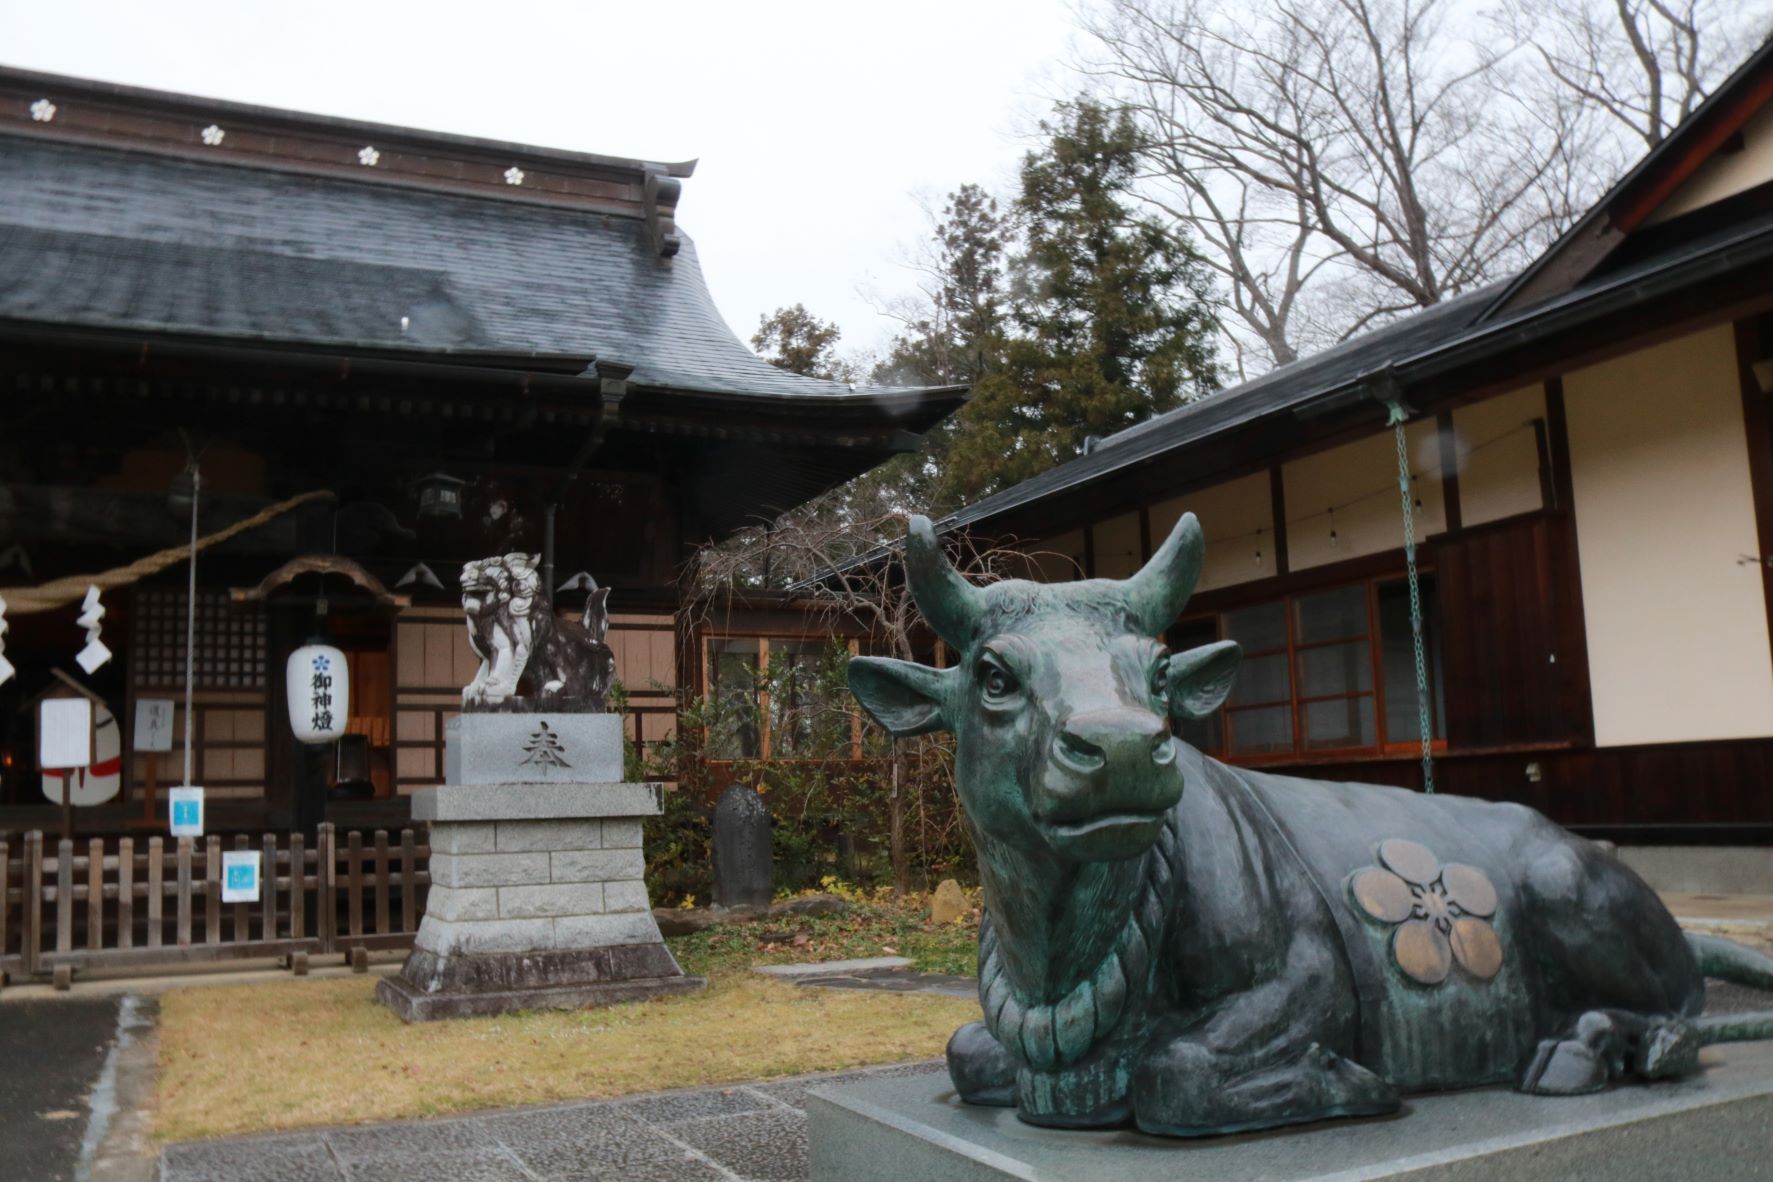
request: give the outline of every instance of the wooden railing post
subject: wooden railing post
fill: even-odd
[[[11,910],[10,893],[10,878],[11,866],[9,844],[0,839],[0,961],[3,961],[7,953],[10,931],[9,919]],[[4,986],[6,977],[4,970],[0,968],[0,987]]]
[[[275,834],[267,833],[262,837],[261,898],[260,904],[261,910],[260,939],[270,941],[277,938],[280,926],[278,920],[278,852]]]
[[[390,850],[387,831],[379,829],[375,831],[375,855],[376,933],[381,936],[390,932]]]
[[[89,951],[100,951],[103,946],[104,857],[103,842],[101,838],[91,838],[88,844],[88,870],[87,947]]]
[[[417,918],[416,847],[413,830],[408,827],[401,830],[401,932],[406,933],[416,932]]]
[[[162,837],[154,836],[149,839],[148,884],[148,920],[147,943],[149,947],[160,947],[163,941],[164,867],[164,845]]]
[[[326,822],[319,827],[319,863],[317,867],[319,879],[319,910],[317,918],[322,952],[337,952],[336,859],[336,834],[332,823]]]
[[[222,942],[221,865],[221,841],[219,835],[208,835],[205,844],[204,876],[205,910],[205,943],[213,948]]]
[[[64,838],[58,841],[56,879],[57,888],[56,905],[56,922],[57,928],[55,944],[57,953],[66,953],[72,950],[73,916],[73,843],[71,839]]]
[[[192,848],[194,839],[186,836],[177,839],[176,874],[177,943],[180,948],[190,948],[192,936],[192,897],[193,889]]]
[[[134,947],[134,896],[135,890],[133,837],[122,837],[118,844],[117,867],[117,936],[116,947],[124,950]]]
[[[249,941],[250,937],[249,917],[250,905],[245,903],[234,903],[232,907],[232,940],[237,943]],[[247,852],[249,843],[246,834],[237,834],[234,843],[234,852]]]
[[[364,883],[361,834],[359,830],[351,830],[347,837],[348,879],[348,931],[350,936],[359,938],[363,933],[363,895]]]
[[[21,884],[23,891],[23,913],[21,917],[21,936],[25,973],[33,975],[39,972],[42,941],[43,863],[43,834],[39,831],[32,831],[26,835],[25,858],[25,876]]]
[[[73,840],[62,837],[57,847],[56,890],[56,953],[69,953],[72,949],[73,921]],[[56,991],[65,991],[71,986],[72,968],[65,962],[53,965],[53,983]]]
[[[306,852],[304,838],[300,831],[291,834],[289,855],[290,873],[290,934],[292,939],[302,939],[305,933],[305,914],[307,902]]]

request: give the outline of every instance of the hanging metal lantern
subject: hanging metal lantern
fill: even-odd
[[[442,473],[434,473],[418,480],[416,484],[419,517],[443,517],[459,519],[462,515],[463,490],[467,482]]]
[[[321,744],[334,741],[345,733],[348,719],[350,684],[345,654],[337,648],[323,643],[312,642],[291,653],[286,666],[286,693],[292,730],[296,739],[306,744]]]

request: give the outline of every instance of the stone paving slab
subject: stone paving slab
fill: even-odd
[[[802,987],[836,988],[905,993],[928,993],[961,998],[976,998],[979,992],[976,978],[948,974],[922,973],[906,969],[850,974],[835,974],[799,977],[793,983]]]
[[[940,1059],[907,1064],[786,1078],[781,1080],[421,1121],[411,1121],[169,1145],[160,1156],[160,1182],[699,1182],[804,1182],[809,1173],[805,1105],[809,1090],[830,1085],[944,1071]]]

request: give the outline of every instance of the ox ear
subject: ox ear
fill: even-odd
[[[1173,717],[1180,719],[1199,719],[1207,717],[1223,703],[1231,690],[1241,659],[1241,649],[1236,641],[1226,640],[1191,649],[1171,657],[1169,664],[1170,710]]]
[[[944,714],[952,670],[940,670],[914,663],[889,658],[855,657],[848,663],[848,683],[852,693],[871,716],[896,737],[905,737],[950,728]]]

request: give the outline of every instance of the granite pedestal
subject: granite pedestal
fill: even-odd
[[[1133,1131],[1085,1132],[1044,1129],[1022,1124],[1009,1109],[965,1106],[954,1095],[945,1073],[879,1080],[813,1091],[807,1104],[812,1182],[982,1182],[1009,1179],[1097,1182],[1251,1179],[1340,1182],[1508,1179],[1512,1182],[1589,1179],[1607,1182],[1730,1182],[1773,1178],[1773,1041],[1710,1048],[1702,1056],[1707,1070],[1685,1081],[1627,1086],[1584,1097],[1538,1097],[1495,1088],[1407,1098],[1404,1113],[1383,1118],[1337,1121],[1253,1134],[1187,1140],[1150,1137]]]
[[[399,974],[378,983],[377,996],[406,1021],[495,1014],[541,1008],[574,1008],[690,991],[705,986],[705,979],[685,976],[662,940],[644,886],[642,818],[660,812],[662,788],[650,783],[574,781],[566,777],[581,767],[621,774],[621,721],[612,715],[563,715],[569,724],[556,731],[553,716],[464,715],[447,740],[467,747],[445,763],[455,781],[413,795],[413,818],[430,823],[430,894],[413,950]],[[545,773],[527,761],[536,749],[552,752]],[[483,719],[516,725],[480,728]],[[591,720],[595,727],[572,727],[569,720]],[[491,754],[477,748],[492,739]]]

